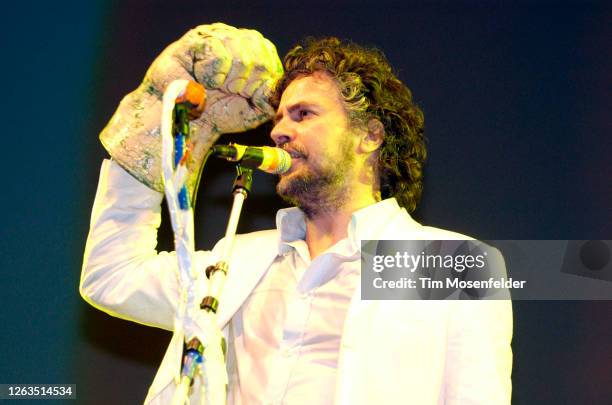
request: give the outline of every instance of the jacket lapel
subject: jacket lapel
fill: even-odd
[[[268,269],[278,253],[278,234],[277,230],[272,230],[243,235],[237,238],[234,245],[233,254],[229,264],[228,276],[220,300],[217,321],[219,327],[223,329],[251,292]]]
[[[359,283],[356,288],[347,312],[343,329],[340,348],[338,368],[338,377],[334,405],[348,405],[354,403],[352,396],[352,382],[359,380],[354,376],[361,371],[354,358],[362,348],[357,348],[357,340],[373,341],[364,337],[369,335],[373,321],[372,317],[376,315],[380,302],[375,300],[367,301],[361,299],[361,286]],[[385,224],[383,229],[372,233],[370,229],[356,234],[359,240],[385,240],[418,239],[423,226],[417,222],[403,209],[398,206],[395,215]]]

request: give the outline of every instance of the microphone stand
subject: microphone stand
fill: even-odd
[[[205,269],[209,282],[208,293],[199,305],[206,317],[214,321],[219,304],[219,298],[223,289],[229,268],[229,261],[232,251],[238,223],[243,204],[251,190],[253,169],[236,164],[237,173],[233,185],[233,203],[225,234],[221,258],[216,264]],[[209,360],[204,358],[205,351],[213,349],[204,346],[198,338],[194,337],[186,344],[183,359],[180,384],[175,392],[172,403],[174,405],[183,405],[188,396],[188,391],[201,364]],[[226,393],[224,389],[224,393],[216,392],[214,396],[210,395],[209,404],[226,404]],[[221,343],[221,349],[223,353],[223,360],[226,353],[226,343],[223,337]],[[204,391],[202,391],[202,403],[204,403]],[[210,374],[205,377],[211,378]]]
[[[218,298],[222,291],[225,281],[227,275],[229,259],[232,251],[238,223],[243,204],[251,190],[253,169],[236,164],[237,172],[232,191],[233,197],[233,202],[226,230],[221,258],[214,266],[209,266],[205,272],[210,281],[208,294],[202,301],[200,308],[206,311],[211,311],[216,313],[219,303]]]

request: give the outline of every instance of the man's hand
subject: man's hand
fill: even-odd
[[[206,107],[202,116],[191,124],[192,160],[188,166],[192,174],[197,173],[206,152],[221,134],[246,131],[253,128],[270,119],[274,112],[268,103],[269,91],[282,74],[282,66],[273,44],[256,31],[236,28],[220,23],[203,25],[191,30],[163,51],[149,68],[141,85],[123,99],[113,117],[100,135],[100,139],[113,158],[139,180],[155,190],[163,191],[160,166],[161,142],[160,128],[162,95],[168,84],[177,79],[194,80],[204,85],[207,91]],[[188,181],[188,188],[193,191],[196,179],[193,174]]]

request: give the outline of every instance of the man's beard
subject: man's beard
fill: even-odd
[[[322,164],[307,164],[308,160],[304,160],[302,172],[290,175],[286,178],[281,178],[276,187],[277,193],[285,201],[300,208],[309,219],[320,213],[332,212],[343,206],[350,197],[348,187],[347,176],[353,169],[355,157],[348,141],[340,152],[339,158],[329,159]]]

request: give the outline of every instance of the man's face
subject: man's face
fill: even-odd
[[[276,144],[289,152],[292,157],[292,166],[289,172],[281,176],[277,188],[278,195],[302,208],[307,214],[321,210],[339,208],[349,196],[349,187],[356,175],[355,164],[355,151],[357,138],[349,126],[349,119],[336,84],[326,73],[318,72],[312,75],[300,77],[292,81],[282,94],[271,136]]]

